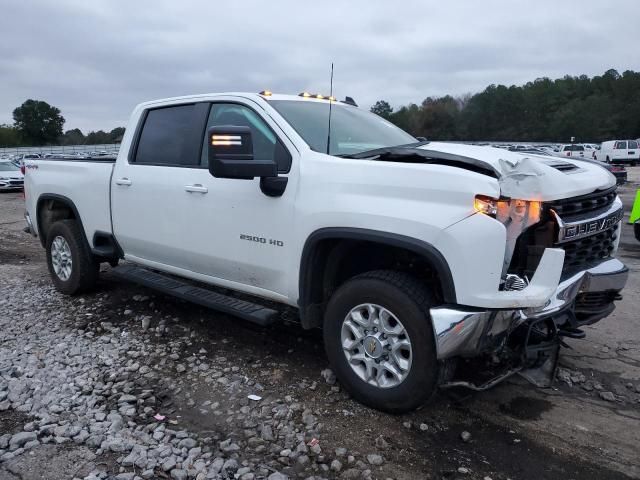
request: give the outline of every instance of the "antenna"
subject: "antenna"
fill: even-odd
[[[333,98],[333,90],[332,92],[333,80],[334,66],[332,61],[331,65],[330,88],[329,110],[328,127],[327,144],[327,148],[326,152],[329,156],[330,147],[331,125],[331,118]]]

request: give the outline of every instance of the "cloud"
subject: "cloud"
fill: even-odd
[[[257,91],[268,88],[278,92],[328,91],[330,62],[335,62],[335,91],[338,96],[351,95],[365,108],[383,97],[395,106],[421,101],[428,96],[476,92],[493,83],[520,84],[542,76],[560,77],[566,74],[600,74],[610,68],[640,70],[640,58],[633,50],[640,42],[640,29],[631,27],[640,16],[638,0],[584,1],[499,1],[495,0],[446,2],[359,0],[348,2],[331,1],[309,4],[289,0],[267,3],[257,1],[223,2],[198,0],[190,1],[60,0],[19,2],[0,0],[0,86],[0,123],[12,123],[11,111],[28,98],[42,99],[60,108],[67,121],[65,128],[108,129],[125,124],[135,103],[168,96],[217,91]]]

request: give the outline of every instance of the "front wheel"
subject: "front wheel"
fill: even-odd
[[[47,233],[46,254],[48,268],[54,285],[58,291],[68,295],[72,295],[93,289],[97,281],[99,272],[99,264],[87,246],[82,230],[75,220],[62,220],[53,224]]]
[[[434,303],[432,294],[424,285],[407,274],[391,271],[373,271],[356,277],[343,284],[330,299],[325,313],[324,326],[324,342],[327,355],[341,384],[355,399],[373,408],[393,413],[401,413],[415,409],[427,401],[435,393],[438,376],[438,365],[433,331],[428,310]]]

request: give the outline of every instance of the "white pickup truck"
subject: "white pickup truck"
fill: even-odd
[[[629,270],[614,257],[619,242],[623,207],[617,195],[615,178],[599,165],[469,145],[420,142],[387,121],[346,101],[306,94],[280,95],[263,92],[197,95],[142,103],[134,109],[117,158],[39,159],[25,161],[26,218],[30,232],[41,239],[54,285],[64,294],[76,294],[95,286],[101,261],[111,263],[115,275],[264,325],[279,319],[276,302],[297,309],[303,328],[322,327],[327,356],[342,385],[359,401],[393,413],[410,410],[424,403],[437,388],[461,385],[482,390],[517,371],[542,385],[552,376],[563,337],[583,338],[581,327],[607,317],[626,282]]]

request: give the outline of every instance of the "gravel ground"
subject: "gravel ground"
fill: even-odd
[[[84,478],[237,479],[330,478],[353,479],[595,479],[640,478],[638,454],[640,418],[640,331],[633,299],[640,291],[637,278],[640,262],[640,247],[626,230],[621,253],[633,272],[629,289],[614,316],[589,329],[589,341],[573,342],[574,350],[564,350],[559,378],[553,389],[539,390],[516,378],[486,393],[443,392],[422,410],[402,416],[386,415],[359,405],[342,392],[326,363],[319,331],[306,332],[286,320],[274,327],[262,328],[113,279],[105,266],[97,292],[73,298],[61,296],[50,285],[40,242],[21,232],[23,204],[20,194],[0,194],[0,479],[67,479]],[[627,204],[637,184],[622,189]]]

